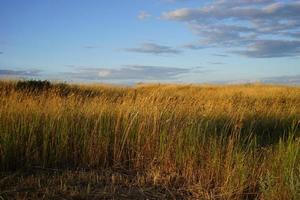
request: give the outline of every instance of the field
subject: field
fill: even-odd
[[[300,199],[300,87],[294,87],[253,84],[225,86],[195,85],[178,85],[142,84],[132,87],[121,87],[105,85],[72,85],[35,81],[0,81],[0,199],[194,199],[213,200],[238,199],[281,200]]]

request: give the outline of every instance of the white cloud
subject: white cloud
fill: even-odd
[[[108,70],[99,70],[98,75],[100,77],[107,77],[112,73]]]

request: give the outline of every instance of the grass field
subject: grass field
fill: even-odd
[[[26,81],[21,82],[1,81],[0,89],[0,199],[219,199],[242,199],[281,200],[300,199],[300,87],[275,86],[255,84],[227,86],[141,84],[134,87],[122,87],[99,85],[78,85],[52,84],[48,82]]]

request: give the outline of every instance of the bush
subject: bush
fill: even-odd
[[[28,80],[24,81],[18,81],[16,85],[16,90],[19,90],[27,92],[34,92],[32,93],[40,92],[48,90],[52,87],[52,85],[49,81],[45,80],[44,81],[38,80]]]

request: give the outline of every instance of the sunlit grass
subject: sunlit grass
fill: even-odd
[[[300,199],[300,145],[299,141],[300,125],[300,88],[294,87],[259,85],[219,86],[175,85],[139,85],[131,88],[96,85],[83,85],[49,84],[30,82],[0,82],[0,167],[3,172],[29,169],[34,167],[69,170],[87,169],[92,170],[117,170],[132,171],[134,177],[131,184],[141,187],[153,185],[179,189],[185,198],[209,199]],[[94,190],[91,185],[88,190]]]

